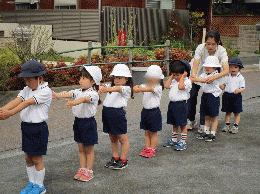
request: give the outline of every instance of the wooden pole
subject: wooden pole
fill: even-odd
[[[130,61],[129,65],[130,69],[132,68],[132,64],[133,58],[132,48],[129,48],[129,63]],[[133,46],[133,40],[129,40],[129,46]]]
[[[88,48],[91,48],[91,49],[88,49],[88,56],[87,63],[90,64],[91,64],[91,60],[92,47],[92,41],[88,41]]]
[[[167,71],[167,76],[169,76],[169,65],[170,61],[169,63],[170,55],[170,40],[166,40],[166,47],[167,45],[166,50],[166,61],[167,59],[166,63]]]

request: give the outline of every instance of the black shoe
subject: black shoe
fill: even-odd
[[[213,134],[209,134],[205,139],[206,142],[211,142],[215,140],[215,136]]]
[[[126,168],[128,166],[127,162],[128,161],[124,162],[123,161],[119,159],[118,161],[113,167],[114,170],[120,170]]]
[[[119,160],[116,160],[113,156],[111,160],[112,161],[107,162],[105,165],[106,168],[113,168],[114,166]]]
[[[204,139],[209,135],[204,132],[200,134],[199,135],[197,138],[197,139],[202,140]]]

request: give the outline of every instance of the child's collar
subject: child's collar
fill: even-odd
[[[233,77],[237,77],[241,75],[240,71]],[[229,73],[229,76],[232,77],[231,73]]]
[[[206,73],[208,76],[213,75],[219,72],[216,70],[214,72],[210,73]]]

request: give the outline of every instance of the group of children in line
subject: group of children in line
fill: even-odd
[[[242,110],[242,99],[241,92],[243,92],[245,87],[245,82],[243,77],[239,71],[243,66],[240,60],[236,58],[230,60],[230,74],[226,76],[226,80],[224,84],[218,79],[209,84],[204,83],[204,79],[208,77],[219,73],[221,66],[217,58],[213,56],[209,56],[204,64],[205,70],[200,77],[190,76],[191,67],[189,63],[183,60],[173,61],[170,64],[170,76],[164,86],[163,81],[164,77],[160,67],[156,65],[150,65],[145,76],[145,83],[141,85],[133,86],[131,73],[128,67],[123,64],[116,65],[110,75],[112,83],[100,86],[102,75],[99,67],[95,66],[83,66],[80,70],[81,77],[79,83],[81,88],[67,92],[55,93],[48,87],[48,83],[43,81],[43,75],[46,73],[43,65],[35,61],[29,61],[22,66],[19,77],[23,77],[27,86],[19,93],[17,98],[0,109],[0,120],[6,119],[15,114],[21,111],[22,149],[25,152],[26,166],[29,182],[26,188],[19,193],[22,194],[41,194],[47,192],[43,183],[45,173],[45,169],[42,160],[42,155],[46,155],[49,131],[45,121],[48,119],[48,110],[51,104],[52,99],[57,98],[74,98],[73,102],[66,99],[66,106],[71,109],[75,117],[73,126],[74,134],[74,140],[78,143],[80,167],[74,179],[82,181],[88,181],[93,178],[94,150],[94,145],[98,143],[97,125],[94,115],[96,114],[98,105],[101,104],[99,94],[106,93],[106,97],[103,103],[102,118],[104,132],[108,133],[111,141],[112,157],[111,161],[106,163],[105,167],[116,170],[127,168],[127,156],[130,146],[127,135],[127,123],[125,107],[127,106],[127,101],[132,98],[134,93],[143,92],[143,108],[141,114],[140,128],[145,130],[145,147],[139,155],[148,158],[155,156],[158,141],[157,132],[162,130],[162,115],[159,107],[163,88],[170,89],[169,96],[170,101],[167,114],[167,123],[173,125],[172,138],[163,145],[166,147],[174,146],[175,150],[183,150],[187,148],[186,142],[187,134],[187,120],[188,110],[187,101],[190,95],[189,93],[193,82],[201,82],[203,91],[201,102],[200,114],[206,115],[206,123],[203,131],[198,138],[208,141],[215,140],[215,136],[218,124],[217,117],[219,113],[220,99],[220,95],[223,89],[225,89],[223,96],[222,111],[226,112],[226,125],[222,131],[229,131],[236,133]],[[233,111],[235,115],[235,126],[230,129],[230,116]],[[179,126],[181,129],[181,140],[177,141]],[[121,143],[121,155],[119,155],[119,146]]]

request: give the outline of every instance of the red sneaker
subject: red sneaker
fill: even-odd
[[[93,180],[93,170],[92,172],[89,170],[85,170],[80,179],[81,181],[86,182],[91,180],[92,178]]]
[[[149,149],[148,149],[144,157],[149,158],[151,158],[155,156],[156,150],[157,149],[153,149],[151,148]]]
[[[145,147],[147,148],[144,148],[140,154],[139,155],[139,156],[143,156],[144,157],[147,152],[147,150],[150,148]]]
[[[82,175],[85,171],[85,170],[80,168],[78,171],[78,172],[74,177],[75,180],[81,180],[79,179],[83,176]]]

